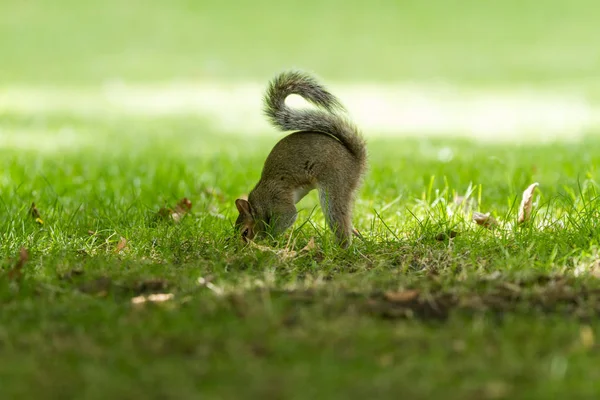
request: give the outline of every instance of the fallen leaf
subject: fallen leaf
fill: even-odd
[[[169,300],[173,299],[174,295],[171,293],[160,293],[156,294],[152,294],[145,296],[144,295],[135,297],[131,299],[131,303],[137,305],[142,304],[147,302],[158,303],[165,302]]]
[[[121,237],[115,249],[115,253],[119,253],[120,252],[125,248],[127,244],[127,240],[123,237]]]
[[[533,200],[533,196],[535,189],[540,185],[537,182],[530,185],[523,193],[522,200],[519,208],[518,221],[519,223],[523,223],[529,221],[531,216],[532,206]]]
[[[30,216],[35,220],[35,222],[41,225],[43,225],[44,221],[41,218],[41,216],[34,202],[32,202],[29,211]]]
[[[187,198],[182,198],[178,203],[175,208],[175,212],[182,215],[187,213],[191,210],[192,206],[192,205],[191,201]]]
[[[147,296],[148,300],[154,302],[160,302],[169,300],[173,298],[175,296],[171,293],[168,293],[164,294],[151,294]]]
[[[165,219],[171,219],[175,222],[180,222],[183,217],[191,210],[192,206],[191,201],[187,198],[182,198],[177,204],[174,209],[162,207],[158,212],[157,215]]]
[[[391,302],[398,303],[403,303],[408,302],[417,298],[419,294],[419,291],[415,289],[410,289],[412,290],[407,290],[400,292],[389,291],[384,293],[385,299]]]
[[[310,251],[315,249],[316,245],[315,244],[314,237],[310,237],[309,241],[306,246],[301,249],[300,252],[306,251]]]
[[[498,226],[498,222],[491,216],[489,212],[487,213],[474,212],[472,217],[473,221],[477,223],[479,225],[489,229],[493,229],[494,227]]]
[[[172,213],[174,212],[172,209],[163,207],[159,209],[159,210],[157,213],[158,216],[163,218],[165,219],[169,218]]]
[[[12,269],[8,270],[8,278],[11,280],[21,279],[22,275],[22,271],[25,264],[29,258],[28,252],[26,248],[22,247],[19,252],[19,257],[16,262]]]

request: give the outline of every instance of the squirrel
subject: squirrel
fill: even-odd
[[[334,232],[338,244],[343,248],[349,248],[355,231],[352,225],[352,213],[355,195],[361,184],[367,165],[367,153],[366,144],[357,127],[338,113],[346,111],[340,101],[310,75],[297,71],[287,71],[277,76],[269,83],[264,99],[264,112],[271,123],[282,131],[296,131],[283,138],[275,145],[265,161],[260,180],[245,199],[236,199],[235,204],[239,214],[235,226],[245,242],[261,237],[268,233],[275,237],[293,225],[297,216],[295,204],[316,187],[319,193],[320,203],[330,229]],[[286,105],[285,100],[291,94],[299,95],[318,108],[312,109],[293,110]]]

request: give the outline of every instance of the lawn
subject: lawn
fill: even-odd
[[[105,2],[93,9],[79,1],[3,2],[0,6],[0,339],[0,397],[5,398],[270,398],[326,398],[497,399],[594,398],[600,389],[598,333],[600,329],[599,195],[600,137],[593,128],[576,140],[506,142],[458,139],[452,131],[445,137],[366,134],[371,165],[355,207],[355,225],[362,235],[347,251],[337,248],[327,230],[314,192],[300,202],[297,225],[280,239],[245,245],[234,237],[235,200],[255,185],[267,152],[282,135],[269,128],[262,136],[221,129],[195,113],[168,114],[84,112],[76,97],[67,98],[61,107],[9,106],[19,88],[43,92],[52,88],[79,90],[93,98],[107,81],[150,83],[175,80],[264,83],[283,68],[305,67],[334,82],[450,82],[472,88],[566,87],[595,98],[600,64],[590,37],[596,37],[595,3],[549,1],[542,11],[532,2],[458,2],[456,9],[441,0],[433,3],[380,1],[367,10],[347,2],[291,2],[287,8],[266,0],[228,7],[219,2]],[[540,183],[533,196],[531,218],[523,224],[517,222],[522,193],[532,182]],[[472,221],[473,212],[489,213],[498,223],[492,230]],[[189,212],[175,207],[185,197],[192,203]],[[326,41],[318,29],[327,26]]]

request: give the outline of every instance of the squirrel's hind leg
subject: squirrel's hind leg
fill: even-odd
[[[337,241],[341,247],[345,248],[349,247],[352,241],[353,232],[352,219],[352,211],[354,200],[354,192],[351,188],[347,187],[327,188],[324,187],[319,189],[319,195],[321,206],[328,224],[332,231],[336,236]]]

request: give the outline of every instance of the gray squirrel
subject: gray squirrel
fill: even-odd
[[[264,100],[264,112],[272,124],[283,131],[295,131],[282,139],[275,145],[265,161],[260,180],[249,194],[247,200],[238,199],[234,202],[239,213],[235,226],[244,241],[262,237],[266,233],[276,236],[292,226],[298,216],[295,204],[313,189],[318,189],[321,206],[329,226],[336,236],[337,242],[344,249],[351,244],[353,235],[352,214],[355,196],[367,166],[367,152],[365,142],[356,126],[337,112],[345,111],[339,100],[308,74],[296,71],[288,71],[280,74],[269,83]],[[294,110],[288,107],[284,101],[291,94],[299,95],[318,108]]]

